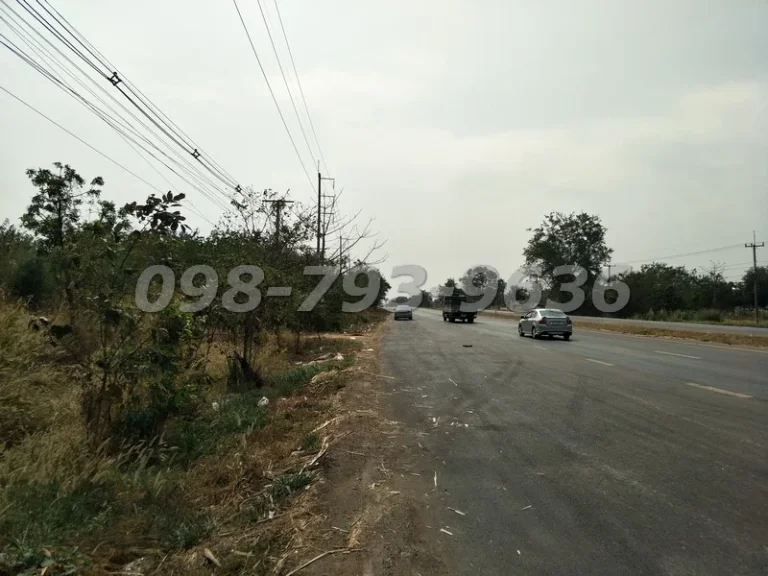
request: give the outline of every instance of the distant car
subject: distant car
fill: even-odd
[[[399,305],[395,308],[394,313],[394,319],[397,320],[402,319],[413,320],[413,313],[411,307],[403,304],[404,305]]]
[[[555,309],[536,309],[529,312],[520,318],[518,328],[518,332],[520,336],[529,335],[533,338],[538,339],[543,335],[551,337],[555,335],[562,336],[565,340],[569,340],[573,332],[573,327],[571,319],[562,311]]]

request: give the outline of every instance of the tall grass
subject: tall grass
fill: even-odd
[[[96,447],[89,444],[80,401],[81,380],[60,347],[53,347],[44,334],[28,327],[30,315],[23,306],[0,296],[0,573],[39,573],[43,550],[91,549],[99,542],[108,542],[108,547],[152,543],[169,550],[193,547],[213,534],[215,526],[210,510],[186,498],[196,471],[217,464],[217,454],[226,454],[242,435],[269,424],[271,405],[261,405],[263,396],[273,399],[297,394],[321,371],[345,368],[350,362],[349,353],[345,360],[298,366],[274,345],[264,351],[265,387],[242,394],[225,394],[223,372],[188,383],[192,400],[181,403],[157,437],[140,439],[129,435],[113,438]],[[264,505],[272,508],[311,482],[311,474],[299,473],[280,476],[266,493]],[[304,353],[350,351],[360,344],[343,339],[325,341],[313,338]],[[300,441],[305,450],[316,449],[319,438],[310,435]]]
[[[61,395],[72,388],[68,381],[75,374],[69,373],[58,364],[61,355],[52,350],[42,333],[29,329],[30,316],[20,303],[9,300],[0,291],[0,445],[12,446],[31,434],[48,429],[57,418],[69,418],[77,409],[75,395],[69,394],[63,400]]]

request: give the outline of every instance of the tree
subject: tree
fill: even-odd
[[[499,278],[497,281],[497,288],[496,295],[494,300],[494,304],[498,310],[505,306],[504,296],[506,292],[507,288],[507,282],[503,279]]]
[[[754,280],[756,275],[757,281],[758,307],[768,307],[768,266],[759,266],[756,268],[749,268],[745,273],[742,279],[743,291],[743,299],[745,307],[754,308]]]
[[[72,271],[78,264],[79,256],[75,251],[70,249],[80,221],[80,208],[86,199],[92,204],[98,201],[104,181],[100,176],[92,180],[88,189],[84,191],[85,181],[71,166],[56,162],[53,166],[57,169],[56,174],[47,169],[27,169],[26,174],[38,190],[21,219],[22,225],[38,237],[43,251],[53,254],[53,268],[59,286],[63,286],[72,322],[76,314],[76,304],[72,279]]]
[[[492,268],[485,266],[477,266],[467,270],[460,280],[462,286],[465,291],[471,293],[476,293],[483,292],[488,289],[497,287],[498,277],[498,273]]]
[[[629,316],[640,313],[680,310],[688,310],[696,308],[696,295],[699,281],[695,271],[691,272],[682,267],[673,267],[664,263],[655,262],[650,264],[644,264],[639,271],[631,271],[620,275],[620,279],[628,285],[630,292],[630,301],[621,314]]]
[[[421,289],[421,298],[417,297],[410,298],[409,304],[413,307],[433,308],[433,301],[432,294],[429,292]]]
[[[464,293],[468,296],[467,301],[474,303],[481,308],[484,308],[495,303],[498,296],[499,278],[496,270],[488,266],[479,265],[467,270],[460,280]]]
[[[25,172],[39,192],[33,196],[30,206],[21,219],[23,226],[41,238],[43,246],[48,249],[64,246],[75,232],[80,219],[80,208],[84,200],[97,201],[101,193],[100,187],[104,185],[102,177],[96,177],[91,181],[89,189],[83,190],[86,181],[70,166],[57,162],[53,164],[58,170],[56,174],[46,169],[29,169]]]
[[[607,247],[605,239],[606,229],[598,216],[585,213],[572,213],[568,215],[558,212],[553,212],[547,215],[540,226],[532,230],[533,234],[523,252],[526,267],[531,271],[531,275],[542,280],[549,289],[551,296],[562,302],[562,298],[568,298],[567,292],[561,295],[560,285],[573,279],[563,275],[559,275],[554,272],[559,266],[576,265],[586,270],[589,276],[584,288],[587,292],[604,266],[610,259],[613,250]]]

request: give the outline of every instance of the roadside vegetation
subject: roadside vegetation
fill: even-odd
[[[457,279],[449,278],[438,288],[451,287],[477,297],[491,292],[491,297],[486,299],[487,309],[507,309],[507,303],[524,302],[528,299],[532,280],[542,286],[541,305],[549,300],[568,303],[572,296],[563,285],[576,281],[572,274],[557,274],[559,266],[578,265],[588,273],[580,287],[585,295],[584,302],[571,314],[583,316],[606,316],[649,320],[712,323],[740,325],[754,325],[754,285],[757,280],[757,300],[760,321],[768,323],[768,267],[747,268],[739,280],[727,279],[729,266],[714,262],[708,270],[692,270],[659,262],[644,264],[638,269],[622,270],[614,266],[609,279],[608,267],[613,251],[606,243],[607,230],[598,216],[584,213],[563,214],[555,212],[547,215],[540,226],[532,230],[532,236],[523,251],[524,263],[513,287],[490,266],[478,266],[467,270]],[[623,308],[610,314],[601,312],[594,304],[596,297],[603,297],[608,304],[616,303],[617,295],[609,286],[608,280],[624,282],[629,289],[629,301]],[[422,294],[423,307],[442,306],[442,298]],[[408,302],[407,297],[399,297],[398,303]]]
[[[34,191],[20,229],[7,223],[0,227],[0,574],[144,573],[150,566],[159,573],[209,573],[214,566],[223,574],[269,574],[290,543],[283,533],[270,533],[270,524],[316,479],[323,438],[312,430],[325,420],[334,394],[348,382],[360,343],[341,333],[366,331],[383,318],[377,310],[390,286],[382,277],[371,308],[359,314],[342,314],[341,301],[355,301],[342,288],[343,277],[352,276],[358,288],[380,274],[362,262],[349,262],[341,254],[325,263],[345,270],[311,312],[297,311],[319,280],[303,274],[304,266],[317,264],[317,256],[308,246],[312,228],[302,216],[283,219],[280,230],[270,229],[269,192],[245,195],[215,230],[205,237],[188,228],[183,212],[183,195],[152,196],[119,208],[103,198],[101,177],[88,182],[71,167],[56,163],[53,168],[27,171]],[[136,305],[135,290],[141,271],[154,264],[165,264],[179,279],[192,265],[207,264],[215,270],[221,286],[211,305],[198,309],[187,306],[198,299],[176,291],[163,311],[146,312]],[[292,296],[263,300],[257,308],[240,314],[221,304],[230,269],[243,264],[257,264],[264,270],[263,295],[270,286],[292,286]],[[150,302],[161,292],[155,281],[148,288]],[[243,304],[249,296],[236,291],[233,302]],[[226,561],[216,557],[226,548]]]

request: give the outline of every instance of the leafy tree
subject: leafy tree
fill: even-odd
[[[576,265],[584,269],[589,275],[582,289],[587,293],[591,292],[591,288],[613,251],[605,243],[606,229],[598,216],[585,213],[572,213],[568,215],[558,212],[553,212],[547,215],[540,226],[532,230],[533,234],[524,250],[525,264],[531,276],[541,280],[549,290],[549,296],[559,302],[567,302],[571,297],[569,293],[561,290],[561,284],[575,280],[572,274],[556,275],[556,269],[560,266]],[[591,299],[587,298],[580,310],[589,312],[591,308]]]
[[[478,303],[482,306],[486,306],[494,304],[499,295],[497,291],[499,284],[498,272],[490,267],[481,265],[468,269],[460,280],[462,287],[462,291],[467,297],[468,302]],[[453,294],[457,294],[456,290]]]
[[[664,263],[644,264],[639,271],[631,271],[620,276],[621,280],[628,285],[630,292],[630,301],[622,313],[629,315],[651,311],[660,311],[685,310],[695,308],[696,293],[698,285],[698,279],[696,274],[687,270],[683,267],[674,267]]]
[[[483,292],[492,288],[497,288],[498,280],[498,273],[490,267],[484,266],[477,266],[467,270],[460,280],[463,289],[469,293],[476,293]]]
[[[23,226],[40,237],[45,248],[63,247],[71,237],[76,229],[80,219],[80,208],[85,200],[97,201],[101,193],[100,187],[104,185],[102,177],[97,177],[92,180],[88,189],[83,191],[85,180],[71,167],[57,162],[53,164],[58,170],[54,173],[47,169],[30,169],[25,172],[39,192],[33,196],[30,206],[21,218]]]
[[[529,293],[527,289],[523,287],[517,286],[509,286],[505,293],[505,300],[504,305],[508,303],[510,304],[509,308],[513,308],[512,303],[515,302],[526,302],[529,297]]]
[[[742,279],[743,301],[743,305],[750,308],[754,307],[754,280],[757,279],[758,293],[758,306],[762,308],[768,307],[768,266],[759,266],[755,269],[750,267],[745,273]]]
[[[566,215],[559,212],[554,212],[547,215],[540,226],[532,230],[533,234],[523,252],[526,266],[530,268],[538,267],[538,275],[550,286],[558,286],[558,278],[553,272],[560,265],[577,265],[585,269],[593,279],[599,275],[601,270],[609,260],[613,250],[607,247],[605,240],[606,230],[598,216],[584,213]]]

